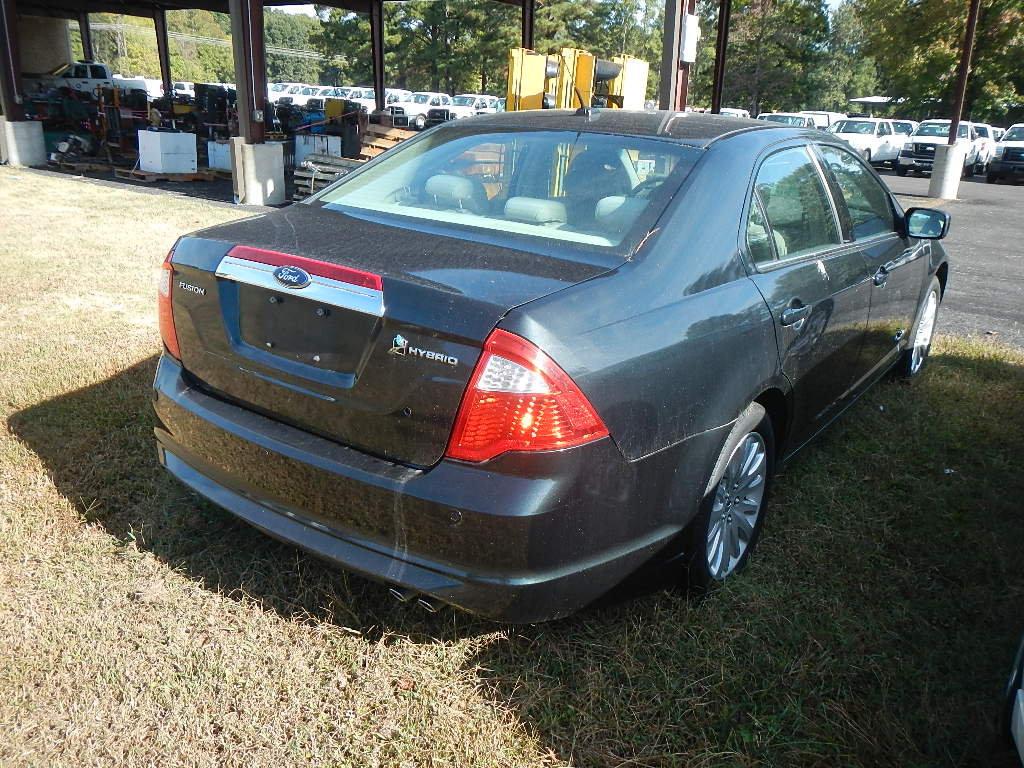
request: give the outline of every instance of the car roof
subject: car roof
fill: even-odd
[[[644,110],[600,109],[594,108],[586,115],[574,110],[523,110],[476,116],[471,123],[479,129],[499,130],[504,129],[569,130],[647,137],[674,141],[692,146],[704,146],[730,135],[742,132],[792,130],[794,135],[806,135],[808,131],[757,120],[706,113]]]

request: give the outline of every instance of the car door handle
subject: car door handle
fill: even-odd
[[[782,312],[781,319],[782,326],[791,326],[798,331],[802,328],[807,318],[811,314],[812,307],[808,305],[799,304],[789,306]]]

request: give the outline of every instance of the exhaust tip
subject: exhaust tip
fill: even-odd
[[[409,589],[397,587],[391,587],[389,590],[389,594],[400,603],[406,603],[413,599],[416,595],[414,591]]]
[[[426,611],[433,614],[438,612],[441,608],[443,604],[436,600],[426,597],[419,597],[417,600],[417,604]]]

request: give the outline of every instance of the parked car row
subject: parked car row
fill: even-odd
[[[413,92],[408,90],[387,88],[385,92],[385,109],[392,113],[395,125],[420,129],[427,127],[428,120],[435,122],[504,111],[504,99],[484,94],[459,94],[454,96],[438,92]],[[341,87],[321,86],[298,83],[271,83],[268,88],[268,99],[275,104],[289,104],[301,108],[307,106],[311,100],[337,98],[356,102],[368,112],[376,110],[376,93],[374,88],[361,86],[345,86]],[[432,110],[443,110],[432,118],[428,114]]]

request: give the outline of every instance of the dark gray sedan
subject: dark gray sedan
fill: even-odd
[[[950,220],[938,210],[902,209],[871,168],[843,143],[819,131],[710,115],[599,110],[508,113],[446,123],[386,153],[301,205],[183,237],[167,258],[159,305],[164,349],[155,381],[158,451],[165,468],[194,490],[272,535],[390,585],[395,596],[434,610],[444,602],[497,619],[527,623],[563,616],[595,600],[646,563],[682,559],[691,585],[704,589],[742,569],[758,540],[773,472],[887,372],[916,377],[926,362],[949,267],[941,245]]]

